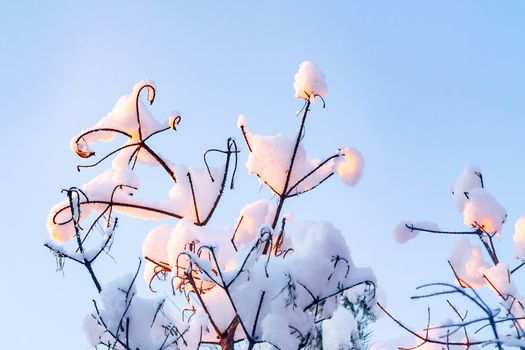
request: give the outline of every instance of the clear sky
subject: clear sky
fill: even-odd
[[[0,347],[8,349],[87,349],[80,327],[83,316],[91,311],[91,299],[97,296],[84,271],[69,263],[63,273],[54,273],[55,261],[41,244],[48,238],[45,225],[49,208],[61,198],[60,189],[83,183],[97,172],[76,173],[77,158],[68,148],[69,139],[110,111],[117,98],[130,92],[133,84],[142,79],[155,80],[159,93],[151,111],[162,121],[173,108],[181,111],[184,117],[180,132],[158,144],[170,158],[198,167],[203,149],[220,146],[229,135],[242,140],[235,123],[239,112],[247,115],[251,129],[262,134],[295,133],[298,121],[293,114],[302,104],[293,98],[293,76],[300,62],[311,59],[324,71],[328,84],[327,109],[315,109],[307,125],[306,146],[310,155],[321,158],[340,146],[358,147],[365,159],[365,176],[356,188],[346,188],[336,178],[315,192],[291,201],[286,209],[302,219],[328,220],[344,231],[356,264],[373,268],[387,296],[389,308],[402,319],[422,327],[426,316],[425,305],[408,301],[416,286],[426,282],[452,280],[446,262],[452,242],[439,237],[424,237],[399,247],[392,239],[391,230],[402,219],[438,221],[443,228],[462,229],[462,216],[454,210],[449,187],[464,165],[474,162],[484,170],[487,187],[509,211],[509,222],[504,229],[500,249],[510,255],[514,221],[525,212],[524,160],[525,140],[525,2],[521,1],[238,1],[154,1],[141,3],[128,1],[52,1],[3,1],[0,12],[1,141],[2,237],[0,305],[2,310]],[[149,224],[124,219],[117,237],[114,255],[118,265],[107,258],[104,276],[133,269]],[[237,191],[228,193],[215,225],[232,225],[240,208],[250,199],[272,197],[241,169]],[[387,320],[380,321],[373,336],[378,340],[405,334]]]

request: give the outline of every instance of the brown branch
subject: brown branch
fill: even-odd
[[[200,222],[198,208],[197,202],[192,180],[190,172],[188,172],[187,175],[189,182],[192,195],[193,204],[196,222],[196,223],[199,227],[201,223]]]
[[[246,129],[245,131],[245,127],[246,126],[242,125],[240,127],[245,141],[250,152],[254,152],[253,151],[250,144],[248,139]]]
[[[304,176],[299,180],[292,186],[290,188],[286,193],[288,197],[295,188],[296,188],[304,181],[325,165],[327,163],[331,160],[339,157],[339,154],[336,154],[329,157],[322,162]],[[319,184],[318,184],[312,187],[317,187],[320,183]]]
[[[204,220],[199,224],[204,227],[208,223],[216,209],[221,198],[226,184],[227,176],[230,164],[230,159],[232,154],[237,154],[237,147],[236,142],[232,138],[228,138],[227,143],[227,147],[228,151],[226,157],[225,169],[221,183],[219,192],[214,202],[210,211]],[[232,178],[231,188],[233,188],[233,176]]]
[[[287,195],[287,198],[291,198],[308,192],[316,188],[326,181],[327,180],[334,175],[334,172],[332,172],[320,181],[315,185],[305,190],[291,194]]]
[[[290,163],[286,176],[284,187],[282,193],[283,193],[279,198],[279,200],[275,216],[271,228],[275,229],[282,209],[286,198],[286,193],[288,192],[288,188],[293,169],[294,164],[297,153],[303,132],[310,105],[310,101],[307,99],[304,111],[299,130],[294,147],[291,158]]]
[[[175,184],[177,181],[174,172],[160,156],[149,147],[146,143],[142,142],[141,145],[163,168],[168,174]]]
[[[400,327],[417,338],[425,342],[425,343],[429,343],[450,346],[455,346],[453,345],[460,346],[469,347],[475,345],[481,345],[486,342],[480,341],[458,342],[443,341],[436,339],[431,339],[427,337],[423,337],[418,333],[406,326],[400,321],[387,311],[388,310],[378,302],[377,304],[382,311]]]
[[[144,88],[148,88],[148,99],[150,103],[150,106],[153,102],[155,97],[155,88],[150,84],[143,84],[145,85],[141,86],[137,93],[135,100],[136,115],[137,119],[138,127],[139,138],[142,142],[143,141],[142,134],[142,128],[140,119],[139,106],[139,100],[140,94]],[[152,94],[151,99],[149,93],[151,88]]]
[[[117,207],[122,207],[129,208],[138,209],[163,215],[179,219],[183,218],[183,216],[179,214],[165,210],[157,208],[150,207],[143,205],[136,204],[130,203],[118,202],[103,200],[87,200],[89,201],[79,202],[80,206],[86,205],[97,204],[103,204],[112,206]],[[52,222],[55,224],[61,225],[66,224],[72,221],[72,218],[62,222],[56,222],[57,217],[65,210],[71,207],[69,205],[58,210],[53,217]]]
[[[97,129],[93,129],[89,130],[78,136],[75,142],[78,146],[78,142],[83,138],[88,135],[92,133],[103,132],[112,132],[121,134],[129,138],[132,138],[132,135],[124,131],[118,129],[112,128],[95,128]]]

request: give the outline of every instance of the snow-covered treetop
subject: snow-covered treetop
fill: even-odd
[[[313,103],[316,97],[324,98],[327,93],[327,87],[323,73],[312,61],[305,61],[300,64],[298,72],[294,75],[294,81],[295,97],[301,99],[306,99]]]
[[[243,342],[248,350],[256,344],[284,349],[315,349],[320,342],[327,348],[357,344],[364,339],[364,326],[377,317],[375,279],[371,269],[356,267],[341,231],[326,222],[297,222],[283,214],[284,202],[314,189],[336,173],[347,186],[355,186],[361,177],[364,161],[355,148],[341,148],[321,161],[308,158],[301,142],[310,108],[316,97],[326,97],[326,86],[323,73],[312,62],[304,62],[295,76],[296,97],[304,99],[301,122],[295,137],[255,135],[246,128],[246,117],[240,116],[237,122],[249,150],[247,169],[270,189],[277,199],[276,205],[264,199],[245,205],[238,214],[233,212],[231,227],[217,230],[211,226],[211,220],[226,187],[232,188],[239,150],[234,139],[228,138],[225,149],[213,148],[204,153],[205,168],[196,169],[169,161],[148,144],[151,137],[168,130],[176,130],[181,118],[178,112],[171,113],[165,123],[158,122],[141,99],[141,92],[145,91],[150,105],[155,99],[155,86],[146,80],[136,84],[130,94],[120,98],[110,113],[72,139],[71,148],[83,159],[97,156],[91,147],[97,142],[115,141],[117,135],[126,142],[93,163],[79,166],[79,170],[101,166],[112,157],[112,166],[81,186],[66,191],[67,199],[52,207],[48,221],[48,228],[52,241],[45,244],[60,259],[68,259],[85,266],[100,294],[101,304],[95,303],[95,311],[85,319],[84,330],[91,346],[103,345],[117,349],[196,349],[206,345],[232,349],[235,343]],[[143,278],[153,291],[167,284],[177,302],[184,304],[181,315],[169,308],[163,298],[148,299],[137,296],[136,282],[139,271],[106,284],[99,282],[94,267],[97,258],[110,248],[117,224],[116,213],[149,220],[172,219],[150,231],[143,243]],[[173,186],[165,199],[151,202],[140,198],[140,178],[136,164],[159,166]],[[224,163],[211,168],[206,157],[211,151],[223,155]],[[349,325],[336,330],[330,325],[344,321]],[[92,233],[101,228],[105,231],[102,240]]]

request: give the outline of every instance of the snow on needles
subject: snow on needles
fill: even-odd
[[[348,310],[344,308],[338,308],[334,313],[331,319],[328,320],[323,323],[323,349],[351,349],[351,339],[353,334],[357,333],[357,323],[352,313]]]

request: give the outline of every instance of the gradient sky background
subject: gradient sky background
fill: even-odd
[[[391,237],[392,228],[403,219],[438,221],[443,228],[462,229],[462,216],[455,211],[449,187],[467,162],[483,168],[487,187],[508,210],[509,220],[498,248],[511,264],[513,224],[525,211],[524,161],[525,139],[525,1],[358,1],[318,2],[304,1],[198,1],[191,2],[157,1],[137,3],[126,1],[5,1],[0,12],[0,66],[2,106],[1,171],[3,233],[0,266],[1,347],[7,349],[87,349],[80,326],[82,318],[91,310],[91,300],[97,294],[84,271],[69,263],[63,273],[55,273],[55,260],[41,245],[48,237],[45,225],[50,206],[62,199],[60,189],[84,183],[98,171],[75,172],[79,160],[67,147],[71,137],[109,112],[119,97],[130,92],[135,82],[145,78],[156,82],[158,95],[151,112],[162,121],[173,108],[181,111],[184,117],[179,133],[167,135],[158,142],[163,154],[178,162],[200,167],[203,149],[222,146],[229,135],[243,140],[236,127],[237,113],[246,113],[250,128],[259,134],[296,133],[298,119],[293,116],[302,103],[293,98],[293,76],[300,62],[311,59],[324,71],[328,84],[327,109],[321,110],[317,104],[307,125],[306,146],[311,156],[322,158],[341,145],[359,148],[366,162],[364,179],[356,188],[347,188],[336,178],[316,191],[289,202],[286,209],[300,219],[328,220],[345,232],[356,265],[373,267],[393,313],[412,325],[424,326],[427,304],[410,302],[416,285],[436,281],[452,281],[446,262],[453,242],[442,237],[423,237],[399,247]],[[122,219],[113,254],[119,265],[106,258],[100,272],[106,282],[117,273],[134,270],[142,241],[153,224]],[[228,192],[213,225],[232,226],[241,206],[256,198],[272,198],[241,166],[237,191]],[[385,318],[376,325],[375,341],[406,334]],[[153,172],[154,186],[164,181]]]

